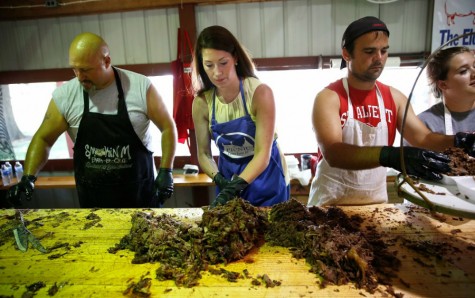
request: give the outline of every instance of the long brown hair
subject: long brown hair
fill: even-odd
[[[237,63],[236,68],[237,75],[241,78],[252,77],[257,77],[255,74],[255,69],[250,55],[246,48],[240,44],[240,43],[230,31],[221,26],[215,25],[203,29],[198,38],[195,46],[192,67],[192,75],[193,87],[197,95],[201,95],[204,92],[214,87],[211,81],[208,77],[204,69],[203,64],[202,49],[212,49],[225,51],[229,53],[235,58]]]

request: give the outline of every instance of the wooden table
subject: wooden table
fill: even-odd
[[[42,281],[46,286],[37,291],[38,297],[46,297],[49,289],[55,284],[59,287],[56,297],[121,297],[130,284],[139,282],[142,277],[152,278],[151,297],[348,297],[390,297],[382,285],[374,295],[356,288],[353,284],[320,288],[315,274],[309,272],[309,265],[302,259],[293,259],[288,249],[265,244],[245,260],[221,266],[227,270],[241,272],[246,268],[253,277],[266,273],[271,279],[281,281],[281,285],[272,288],[251,285],[251,279],[240,279],[233,284],[222,277],[204,272],[199,286],[191,288],[176,287],[173,281],[158,281],[154,276],[159,264],[131,264],[134,252],[120,251],[116,254],[110,254],[107,250],[119,242],[121,238],[129,232],[131,225],[131,216],[137,209],[103,209],[99,210],[79,209],[35,210],[24,214],[27,220],[39,219],[37,225],[30,224],[29,228],[36,237],[46,236],[40,241],[47,248],[59,243],[69,243],[68,249],[59,248],[45,255],[31,248],[25,253],[17,249],[12,236],[0,248],[0,295],[19,297],[26,292],[26,286]],[[394,244],[390,247],[402,262],[398,277],[392,281],[395,292],[404,294],[404,297],[472,297],[475,292],[475,221],[449,217],[432,217],[426,210],[416,206],[383,204],[370,206],[341,208],[349,215],[356,214],[365,218],[364,225],[376,226],[377,231],[385,234],[390,245],[394,239],[430,240],[440,242],[452,248],[447,255],[430,257],[424,256],[400,244]],[[176,215],[184,220],[199,220],[203,211],[198,208],[182,209],[155,209],[157,213],[163,212]],[[86,229],[87,215],[94,213],[101,218],[100,222]],[[7,216],[14,215],[14,210],[0,210],[0,225],[5,225]]]
[[[75,178],[71,174],[66,176],[39,176],[35,184],[36,189],[63,188],[75,188]],[[204,173],[200,173],[196,175],[191,175],[177,174],[173,173],[174,182],[174,186],[180,187],[197,186],[214,186],[212,179]],[[13,177],[13,180],[11,184],[7,186],[4,186],[0,178],[0,190],[4,190],[17,183],[17,179]],[[292,185],[301,192],[304,187],[299,184],[298,180],[292,180]],[[306,193],[308,196],[308,190],[309,186],[306,187]]]
[[[75,188],[75,178],[71,175],[66,176],[38,176],[35,186],[36,189],[63,188]],[[205,173],[201,173],[196,175],[173,174],[174,182],[174,186],[180,187],[191,186],[209,186],[214,185],[211,178],[209,178]],[[4,186],[0,179],[0,191],[8,188],[11,186]],[[17,183],[17,179],[13,177],[12,185]]]

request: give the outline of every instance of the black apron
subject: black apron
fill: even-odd
[[[110,208],[158,207],[158,201],[153,192],[154,179],[153,162],[153,153],[146,148],[135,132],[129,118],[122,86],[117,70],[113,68],[116,83],[119,94],[117,115],[112,115],[89,112],[89,97],[86,91],[83,91],[84,105],[84,112],[78,129],[76,141],[74,147],[74,161],[75,177],[80,206],[84,208],[91,208],[95,207]]]

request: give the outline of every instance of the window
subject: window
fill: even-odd
[[[45,83],[15,84],[8,85],[14,119],[24,137],[19,139],[12,140],[12,143],[16,160],[24,160],[31,138],[39,127],[43,119],[49,103],[51,99],[52,92],[58,85],[54,82],[49,82]],[[60,159],[69,158],[69,153],[66,135],[62,135],[55,144],[50,153],[50,158],[55,159]]]
[[[259,78],[271,87],[275,97],[277,113],[276,120],[276,128],[280,145],[285,154],[306,153],[316,153],[318,147],[312,127],[311,117],[314,99],[318,92],[330,83],[347,75],[347,69],[314,69],[309,70],[265,71],[258,72]],[[408,97],[416,78],[421,69],[417,67],[386,67],[379,80],[398,89]],[[423,111],[433,104],[434,100],[429,89],[424,71],[421,75],[415,88],[411,100],[413,108],[417,114]],[[399,146],[401,137],[397,133],[394,145]]]
[[[311,115],[314,98],[319,91],[330,83],[346,75],[346,70],[332,69],[313,69],[307,70],[259,71],[258,77],[272,88],[275,97],[277,113],[276,118],[276,128],[279,144],[285,154],[291,154],[317,151],[317,145],[311,122]],[[13,113],[18,126],[25,137],[13,142],[16,159],[23,160],[31,138],[38,128],[42,120],[53,91],[57,85],[54,81],[49,83],[19,84],[9,85],[10,95]],[[380,79],[384,83],[394,86],[408,96],[420,69],[415,67],[386,67]],[[421,112],[434,103],[434,99],[430,95],[425,73],[422,73],[414,91],[411,103],[416,113]],[[171,75],[150,77],[150,79],[164,99],[170,113],[173,111],[173,79]],[[61,159],[70,157],[67,138],[64,134],[57,141],[50,153],[50,159]],[[152,123],[151,127],[154,136],[155,150],[155,155],[161,156],[160,139],[160,131]],[[187,144],[178,144],[176,156],[189,156]],[[398,136],[394,145],[398,146],[400,137]],[[213,153],[218,154],[216,147]]]
[[[53,92],[57,85],[54,81],[46,83],[14,84],[8,85],[11,101],[13,114],[16,122],[20,130],[25,137],[12,142],[15,154],[15,159],[20,160],[24,160],[28,146],[32,137],[40,125],[42,121]],[[173,78],[170,74],[165,76],[159,76],[150,78],[162,96],[170,113],[173,111]],[[69,140],[66,133],[59,137],[50,152],[50,159],[59,159],[70,158],[70,148],[72,144]],[[161,156],[160,136],[160,132],[156,126],[151,123],[150,128],[152,132],[156,146],[154,148],[154,155]],[[186,144],[178,144],[176,156],[185,156],[189,155],[189,150]],[[32,101],[34,101],[35,105],[31,105]]]

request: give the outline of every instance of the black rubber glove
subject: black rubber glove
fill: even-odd
[[[432,180],[440,180],[443,178],[441,174],[450,171],[450,167],[449,165],[450,159],[447,155],[414,147],[404,147],[404,160],[407,174],[417,176],[421,178]],[[400,147],[394,147],[384,146],[381,151],[379,159],[381,165],[385,167],[390,167],[401,172],[402,170],[400,158]]]
[[[459,148],[463,148],[466,153],[473,157],[475,157],[475,133],[462,132],[458,132],[455,136],[454,141],[454,145]]]
[[[242,192],[248,185],[248,184],[245,180],[240,177],[235,175],[232,179],[221,191],[215,199],[210,206],[210,208],[213,208],[219,205],[223,205],[229,201],[230,200],[236,197],[239,197]]]
[[[7,199],[14,207],[23,205],[21,202],[23,198],[29,201],[32,197],[34,190],[34,184],[37,179],[34,175],[24,175],[19,182],[8,190]]]
[[[213,182],[218,186],[220,190],[222,190],[228,185],[230,181],[225,178],[219,171],[213,178]]]
[[[160,168],[157,177],[155,181],[154,192],[157,195],[160,206],[161,205],[167,200],[170,198],[173,193],[174,189],[173,180],[172,169],[168,168]]]

